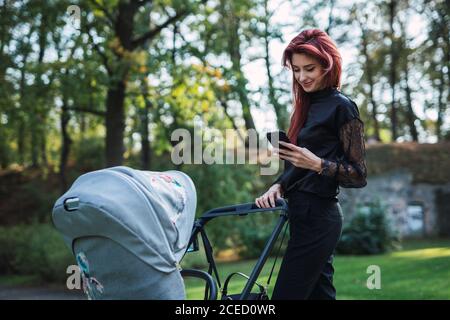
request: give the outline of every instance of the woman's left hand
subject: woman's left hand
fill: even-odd
[[[302,168],[309,169],[317,171],[320,171],[321,167],[321,158],[320,158],[306,148],[299,147],[293,144],[284,142],[283,141],[279,141],[280,144],[288,148],[288,150],[284,149],[274,149],[274,151],[278,153],[280,158],[291,162],[294,166]]]

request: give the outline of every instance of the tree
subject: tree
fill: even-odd
[[[364,83],[368,85],[361,88],[371,106],[370,118],[373,131],[373,138],[377,141],[381,141],[380,136],[379,122],[377,118],[378,111],[377,108],[377,103],[375,97],[375,65],[374,60],[377,55],[375,51],[374,44],[376,44],[374,32],[368,29],[367,24],[369,20],[369,16],[362,6],[358,6],[354,5],[351,10],[351,17],[354,18],[360,30],[361,35],[360,42],[360,54],[362,59],[361,66],[364,72],[362,76]]]
[[[264,59],[266,71],[268,79],[268,94],[269,100],[273,107],[276,115],[278,128],[285,131],[289,124],[289,115],[287,111],[286,105],[279,103],[279,94],[287,92],[275,87],[275,80],[271,70],[270,52],[269,49],[271,41],[275,39],[283,40],[280,29],[271,23],[270,20],[274,13],[274,11],[270,12],[268,6],[268,0],[264,0],[262,4],[263,10],[263,14],[261,18],[263,24],[262,37],[264,44]]]
[[[140,48],[148,42],[155,40],[164,29],[176,22],[185,18],[193,9],[193,3],[187,3],[175,1],[168,3],[155,3],[134,0],[126,1],[122,0],[117,3],[102,3],[95,1],[89,1],[90,7],[99,10],[103,14],[98,14],[94,17],[88,17],[84,29],[86,33],[90,35],[93,47],[101,57],[109,78],[106,101],[106,160],[108,166],[123,164],[125,117],[124,104],[129,73]],[[156,10],[157,5],[161,5],[164,13],[169,11],[167,6],[172,5],[172,10],[175,14],[168,15],[164,22],[145,30],[138,24],[139,16],[149,15]],[[91,33],[94,28],[97,36],[105,41],[97,43]]]
[[[436,89],[436,93],[435,98],[432,104],[437,112],[437,120],[435,126],[435,131],[438,141],[443,140],[444,134],[442,131],[445,117],[450,103],[450,11],[450,7],[448,1],[440,0],[434,1],[420,1],[416,5],[417,11],[425,17],[428,23],[427,34],[424,41],[420,46],[421,49],[419,55],[420,59],[418,65],[424,66],[421,71],[431,82],[431,87]]]

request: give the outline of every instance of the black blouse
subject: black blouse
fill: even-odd
[[[293,190],[309,192],[322,197],[336,197],[339,192],[339,186],[346,188],[363,188],[366,184],[367,173],[365,161],[364,125],[359,116],[357,105],[350,99],[335,88],[328,88],[308,94],[311,102],[305,124],[297,138],[297,145],[306,148],[322,159],[322,170],[320,174],[315,171],[294,166],[289,161],[285,161],[284,173],[273,183],[280,183],[285,197]]]

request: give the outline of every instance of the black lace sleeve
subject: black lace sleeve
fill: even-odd
[[[285,160],[284,163],[284,170],[282,174],[272,183],[272,185],[277,184],[277,183],[281,185],[282,193],[284,193],[287,189],[287,184],[289,177],[292,173],[293,169],[295,168],[290,162]]]
[[[359,118],[355,118],[343,124],[339,131],[339,137],[344,153],[344,157],[335,161],[324,159],[322,159],[322,169],[321,174],[327,176],[336,178],[340,186],[346,188],[361,188],[367,185],[367,172],[365,160],[364,127],[363,123]]]

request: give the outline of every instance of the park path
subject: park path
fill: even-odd
[[[69,290],[63,287],[62,288],[56,287],[16,287],[6,286],[0,285],[0,300],[86,300],[85,296],[81,290]]]

